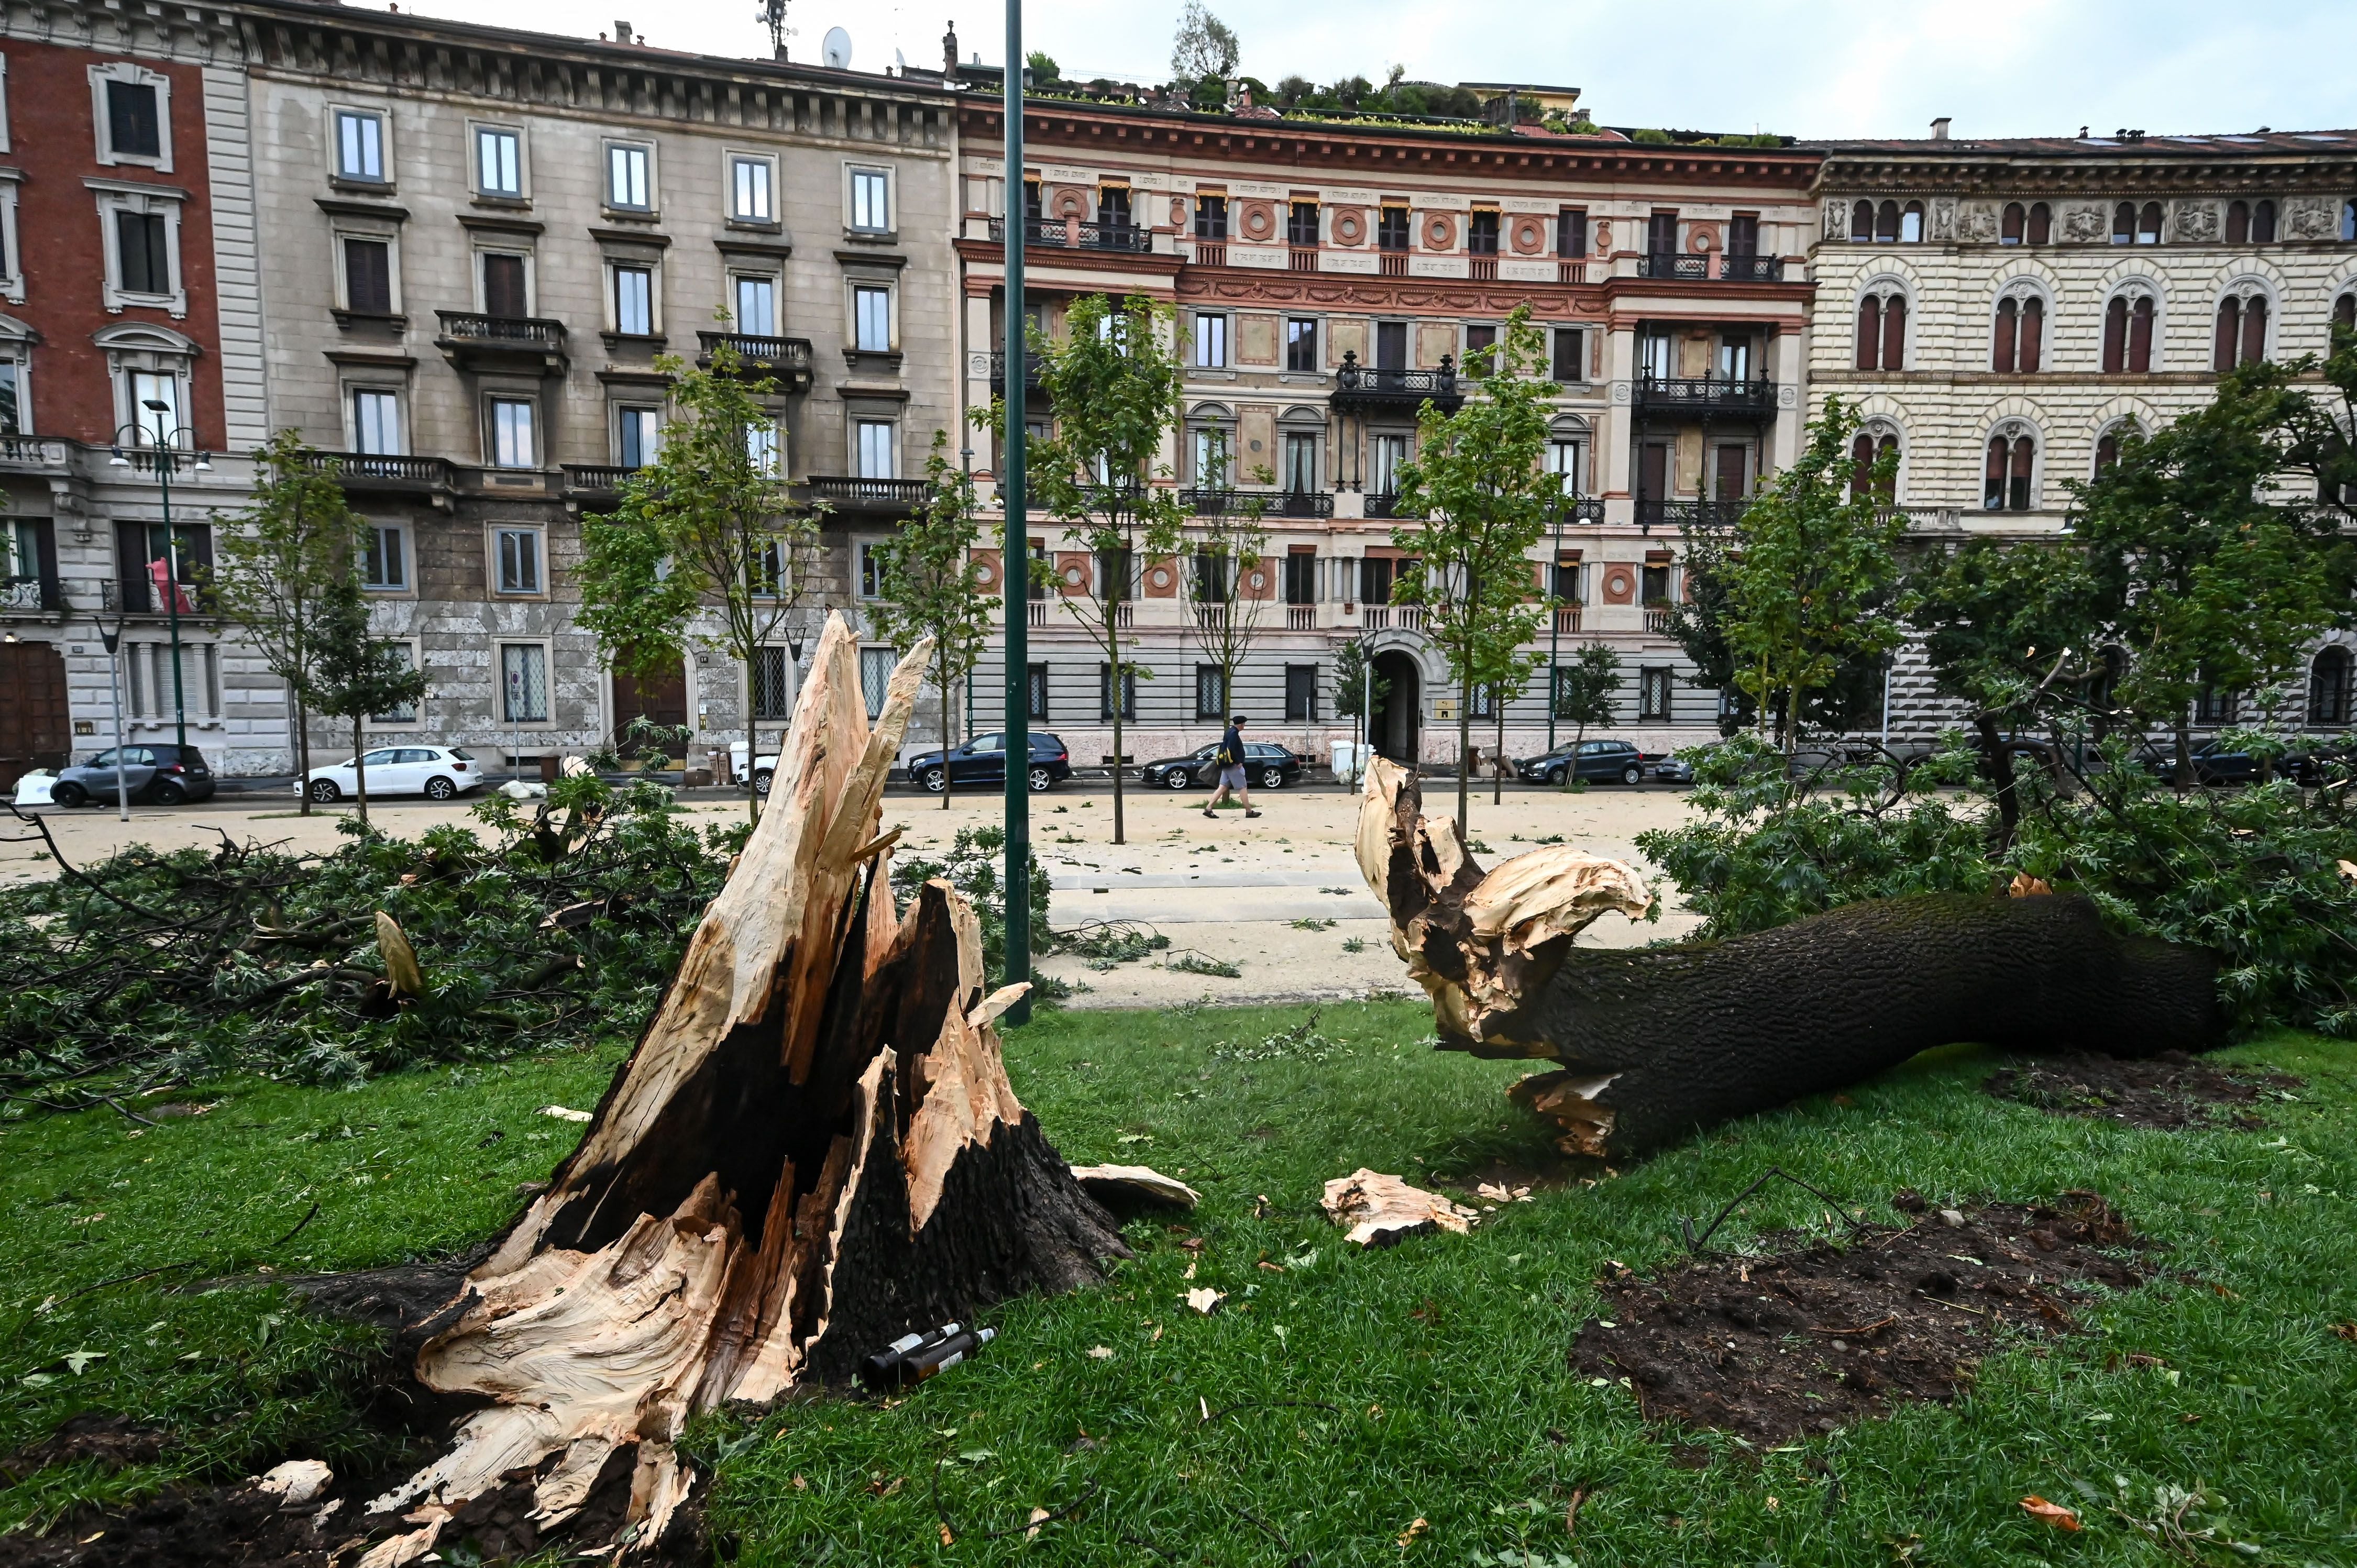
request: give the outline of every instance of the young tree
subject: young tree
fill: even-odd
[[[305,781],[300,810],[310,813],[310,695],[317,681],[330,599],[353,574],[355,554],[364,547],[364,521],[351,510],[331,466],[315,467],[313,450],[290,430],[282,430],[254,454],[258,472],[253,502],[217,529],[216,558],[209,584],[214,605],[222,618],[237,626],[267,668],[285,683],[292,706],[296,772]]]
[[[1581,646],[1571,663],[1555,671],[1554,716],[1575,724],[1574,759],[1566,768],[1564,786],[1567,790],[1577,779],[1577,748],[1588,725],[1610,724],[1613,714],[1613,703],[1620,680],[1620,659],[1611,646],[1593,641]]]
[[[1267,534],[1260,520],[1261,503],[1256,499],[1231,496],[1218,512],[1199,517],[1189,530],[1189,559],[1178,563],[1193,613],[1192,635],[1208,662],[1219,671],[1219,704],[1222,718],[1235,708],[1235,675],[1256,639],[1273,595],[1250,591],[1248,578],[1266,566]],[[1259,477],[1265,484],[1275,477],[1264,469]]]
[[[1860,417],[1836,397],[1827,398],[1823,416],[1809,425],[1809,444],[1799,460],[1746,508],[1727,554],[1718,567],[1727,595],[1725,633],[1737,685],[1760,704],[1762,716],[1774,712],[1788,757],[1795,746],[1809,695],[1833,688],[1851,661],[1884,656],[1904,638],[1889,607],[1898,576],[1896,549],[1907,527],[1906,516],[1886,503],[1880,483],[1856,485],[1848,446]]]
[[[2115,685],[2116,702],[2144,724],[2165,724],[2173,734],[2178,785],[2191,786],[2190,707],[2205,688],[2225,693],[2277,689],[2290,682],[2316,637],[2349,612],[2352,546],[2343,532],[2347,436],[2335,434],[2334,410],[2299,382],[2319,369],[2311,358],[2240,367],[2222,379],[2215,399],[2145,439],[2125,439],[2118,461],[2091,482],[2073,485],[2072,536],[2083,542],[2104,622],[2126,659]],[[2357,352],[2344,334],[2326,368],[2344,411],[2357,384]]]
[[[1236,34],[1205,8],[1200,0],[1188,0],[1175,37],[1171,64],[1174,74],[1182,81],[1224,80],[1232,74],[1240,58],[1240,44]]]
[[[428,693],[425,671],[411,664],[404,647],[377,639],[371,632],[371,606],[350,570],[325,594],[318,628],[317,660],[309,689],[314,705],[321,714],[348,720],[352,728],[359,822],[369,822],[365,768],[364,724],[368,717],[416,704]]]
[[[939,702],[941,743],[945,769],[951,740],[952,691],[970,676],[984,649],[999,599],[976,594],[971,553],[981,533],[972,477],[948,460],[946,432],[936,431],[926,466],[931,497],[885,550],[880,601],[869,607],[869,617],[878,633],[904,656],[926,637],[933,639],[928,671]],[[942,790],[942,810],[949,810],[949,789]]]
[[[1475,683],[1508,675],[1503,650],[1531,642],[1542,623],[1546,605],[1535,596],[1528,553],[1543,537],[1561,492],[1561,478],[1541,467],[1550,424],[1546,402],[1560,389],[1542,377],[1546,360],[1527,305],[1511,314],[1495,348],[1468,354],[1465,368],[1476,390],[1455,413],[1442,414],[1427,402],[1420,412],[1417,457],[1401,469],[1399,510],[1425,520],[1395,527],[1393,541],[1411,557],[1393,593],[1395,602],[1425,606],[1426,633],[1441,650],[1458,685],[1459,773],[1456,825],[1461,838],[1467,832],[1470,714]]]
[[[1178,420],[1182,369],[1172,345],[1173,309],[1135,295],[1118,306],[1096,294],[1073,302],[1064,341],[1036,338],[1031,347],[1046,402],[1056,412],[1053,435],[1028,443],[1027,467],[1028,503],[1092,553],[1096,580],[1087,594],[1058,595],[1059,601],[1103,652],[1114,746],[1114,843],[1125,843],[1122,736],[1130,682],[1147,675],[1127,657],[1134,574],[1143,561],[1175,556],[1181,547],[1183,514],[1172,487],[1153,481],[1170,478],[1163,445]],[[1006,409],[996,399],[977,418],[1003,440]]]
[[[1547,663],[1547,650],[1530,642],[1535,628],[1504,628],[1483,646],[1478,660],[1480,672],[1478,685],[1488,693],[1496,729],[1491,766],[1494,806],[1502,802],[1502,784],[1507,760],[1504,745],[1506,715],[1510,702],[1528,686],[1531,676]]]
[[[1333,671],[1334,687],[1333,708],[1337,714],[1353,719],[1354,746],[1371,747],[1372,712],[1388,697],[1391,687],[1388,680],[1372,672],[1373,658],[1362,638],[1345,643],[1336,653]]]
[[[675,356],[660,356],[655,365],[673,379],[660,453],[625,481],[616,512],[582,518],[581,607],[577,618],[618,671],[647,677],[680,666],[691,637],[720,651],[745,671],[748,815],[759,813],[757,694],[762,689],[757,669],[762,649],[792,621],[798,603],[809,590],[823,508],[798,508],[788,499],[782,434],[762,400],[775,391],[773,381],[746,378],[737,352],[724,342],[715,346],[708,371]],[[715,632],[697,629],[705,617],[718,624]]]

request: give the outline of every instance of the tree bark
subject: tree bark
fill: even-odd
[[[354,715],[355,772],[358,821],[364,826],[369,822],[365,773],[363,718]]]
[[[1558,845],[1515,856],[1484,876],[1445,821],[1423,818],[1414,779],[1385,764],[1371,775],[1355,841],[1361,868],[1389,912],[1394,947],[1434,1000],[1441,1047],[1488,1057],[1550,1059],[1558,1069],[1518,1084],[1517,1096],[1562,1124],[1566,1152],[1615,1158],[1661,1146],[1717,1122],[1855,1082],[1939,1045],[1972,1040],[2011,1050],[2072,1049],[2131,1056],[2209,1048],[2222,1038],[2215,956],[2206,950],[2108,932],[2087,899],[1946,895],[1862,901],[1748,937],[1654,949],[1576,949],[1575,935],[1604,912],[1642,915],[1652,896],[1632,867]]]
[[[2010,847],[2018,826],[2020,811],[2013,758],[1993,714],[1984,712],[1975,716],[1975,734],[1983,755],[1984,768],[1992,785],[2000,821],[1999,848]]]
[[[307,817],[313,814],[309,779],[311,749],[308,733],[307,706],[297,694],[294,702],[300,801],[300,814]]]
[[[641,1547],[660,1538],[694,1479],[673,1445],[689,1416],[731,1400],[767,1402],[791,1389],[840,1381],[897,1335],[957,1319],[1019,1291],[1069,1289],[1098,1279],[1101,1261],[1127,1254],[1112,1217],[1084,1194],[1009,1086],[992,1022],[1027,986],[984,996],[979,924],[947,882],[930,882],[905,912],[892,897],[879,800],[923,676],[930,639],[899,663],[874,732],[865,717],[853,634],[831,616],[781,750],[766,808],[632,1057],[615,1076],[581,1144],[467,1282],[451,1322],[418,1353],[417,1378],[431,1391],[485,1401],[437,1461],[372,1503],[362,1522],[396,1517],[418,1528],[379,1541],[362,1568],[411,1562],[461,1504],[503,1487],[529,1492],[533,1520],[546,1531],[578,1511],[601,1477],[630,1476],[628,1523]]]

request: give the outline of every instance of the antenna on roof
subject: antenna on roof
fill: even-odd
[[[823,59],[825,65],[832,69],[847,69],[852,56],[852,43],[850,36],[843,27],[831,27],[823,40]]]

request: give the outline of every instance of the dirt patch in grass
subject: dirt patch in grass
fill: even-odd
[[[1600,1283],[1605,1306],[1578,1330],[1568,1360],[1591,1379],[1625,1380],[1648,1421],[1723,1429],[1760,1445],[1832,1431],[1908,1401],[1952,1401],[2004,1329],[2046,1335],[2073,1328],[2073,1309],[2103,1289],[2126,1290],[2144,1283],[2128,1227],[2100,1196],[2072,1191],[2048,1208],[1990,1204],[1968,1213],[1927,1208],[1904,1230],[1873,1226],[1836,1244],[1787,1233],[1768,1237],[1765,1257],[1708,1255],[1681,1263],[1655,1281],[1623,1271]]]
[[[2056,1113],[2109,1120],[2136,1127],[2164,1130],[2227,1125],[2248,1132],[2264,1124],[2248,1108],[2305,1086],[2303,1079],[2262,1068],[2229,1069],[2211,1066],[2182,1052],[2170,1051],[2150,1058],[2126,1059],[2093,1055],[2050,1057],[2001,1069],[1984,1082],[1986,1092]]]

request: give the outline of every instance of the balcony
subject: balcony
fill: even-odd
[[[1026,352],[1024,363],[1024,384],[1028,401],[1042,392],[1040,360],[1038,355]],[[1003,349],[993,349],[990,355],[989,385],[993,396],[1004,396],[1006,389],[1006,357]]]
[[[69,451],[67,443],[59,439],[17,435],[0,435],[0,466],[11,468],[32,468],[62,469],[68,462]]]
[[[1778,387],[1770,380],[1731,380],[1717,377],[1662,377],[1647,375],[1641,377],[1635,388],[1635,404],[1640,416],[1699,417],[1731,417],[1763,421],[1775,417]]]
[[[570,499],[581,499],[611,500],[619,497],[626,480],[640,470],[636,465],[583,465],[563,464],[565,494]]]
[[[1548,521],[1551,526],[1574,526],[1602,523],[1605,519],[1605,503],[1599,499],[1577,496],[1566,494],[1550,505]]]
[[[1706,253],[1684,254],[1657,252],[1638,255],[1636,274],[1641,277],[1683,281],[1706,282],[1712,276],[1711,257]]]
[[[905,515],[922,506],[930,496],[930,484],[924,479],[875,478],[842,476],[811,476],[802,482],[813,499],[829,502],[836,510]]]
[[[449,461],[441,457],[328,451],[314,451],[305,454],[305,465],[311,472],[330,474],[348,493],[447,496],[456,488],[455,471]]]
[[[1671,632],[1674,608],[1667,603],[1652,603],[1642,607],[1643,628],[1646,633],[1653,635],[1667,635]]]
[[[1667,527],[1683,529],[1731,528],[1740,518],[1749,501],[1658,500],[1641,499],[1635,502],[1635,518],[1641,528]]]
[[[1317,607],[1313,605],[1299,605],[1288,604],[1286,607],[1286,629],[1294,631],[1314,630],[1317,627]]]
[[[60,580],[53,577],[0,577],[0,612],[34,613],[61,613],[69,608]]]
[[[1398,629],[1407,631],[1422,631],[1424,625],[1425,610],[1423,606],[1376,605],[1372,604],[1362,607],[1362,625],[1368,630]]]
[[[1288,247],[1288,271],[1314,273],[1320,270],[1318,249],[1314,245],[1295,245]]]
[[[1557,607],[1554,612],[1554,631],[1559,635],[1575,635],[1581,630],[1582,607],[1576,605],[1563,605]]]
[[[1046,599],[1034,598],[1027,601],[1027,625],[1032,628],[1043,628],[1048,624],[1049,613],[1049,603]]]
[[[1774,283],[1782,281],[1782,259],[1775,256],[1741,256],[1728,254],[1722,257],[1719,274],[1721,280],[1734,282]]]
[[[1199,239],[1194,245],[1193,253],[1194,264],[1200,266],[1226,266],[1225,242],[1209,242]]]
[[[1225,630],[1230,624],[1232,607],[1220,603],[1198,603],[1194,607],[1194,623],[1199,631],[1214,632]]]
[[[1428,400],[1440,413],[1454,413],[1463,403],[1452,360],[1446,355],[1437,370],[1406,370],[1372,368],[1359,366],[1355,352],[1345,352],[1342,365],[1336,371],[1336,385],[1329,403],[1338,412],[1395,412],[1413,415]]]
[[[1024,243],[1028,246],[1086,249],[1142,254],[1153,252],[1153,230],[1131,221],[1089,221],[1033,219],[1026,223]],[[1006,233],[1004,218],[990,219],[988,231],[991,241],[1004,244]]]
[[[1387,519],[1392,520],[1422,518],[1423,512],[1402,509],[1397,494],[1390,492],[1368,492],[1364,498],[1363,515],[1369,519]]]
[[[1201,487],[1182,489],[1177,492],[1180,506],[1195,516],[1252,516],[1261,518],[1291,518],[1321,519],[1332,516],[1333,496],[1323,491],[1245,489]]]
[[[453,366],[462,371],[525,373],[562,377],[568,368],[565,326],[555,319],[495,316],[471,312],[436,311],[442,328],[435,345]]]
[[[1066,225],[1060,220],[1051,221],[1036,218],[1027,221],[1024,241],[1027,247],[1040,246],[1064,247],[1068,242]],[[988,220],[988,237],[991,242],[1003,244],[1006,237],[1005,218],[993,218]]]
[[[1181,509],[1195,516],[1225,516],[1239,510],[1240,492],[1232,488],[1212,487],[1187,487],[1177,490],[1177,499]]]
[[[736,355],[737,373],[741,379],[773,381],[780,392],[807,393],[813,383],[813,350],[810,341],[797,338],[700,331],[698,366],[710,369],[716,350],[725,347]]]

